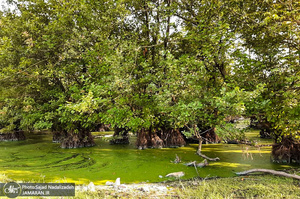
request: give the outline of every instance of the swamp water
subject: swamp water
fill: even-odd
[[[208,177],[228,177],[235,176],[235,172],[256,168],[275,169],[282,169],[291,168],[291,166],[271,163],[270,158],[271,147],[263,147],[259,148],[244,145],[224,144],[215,144],[203,145],[201,152],[210,157],[219,157],[221,161],[215,162],[210,162],[210,165],[204,168],[187,167],[183,163],[194,161],[200,162],[204,159],[195,154],[198,144],[193,144],[180,148],[149,149],[143,150],[139,150],[135,148],[135,138],[132,136],[130,145],[109,145],[109,138],[105,137],[95,139],[96,146],[90,148],[68,149],[61,149],[58,144],[52,143],[52,134],[42,133],[26,134],[28,140],[16,142],[0,142],[0,176],[3,175],[15,181],[34,182],[74,182],[77,184],[87,184],[92,181],[96,184],[105,184],[106,181],[115,181],[116,178],[121,177],[121,183],[156,182],[162,182],[170,179],[163,177],[168,173],[181,171],[185,172],[185,176],[180,179],[188,179],[199,176],[203,178]],[[254,131],[246,134],[249,138],[257,140],[259,144],[271,144],[271,140],[258,139],[258,132]],[[177,164],[172,163],[177,153],[182,162]],[[97,136],[102,135],[109,134],[109,132],[95,133]]]

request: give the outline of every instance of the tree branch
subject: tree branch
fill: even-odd
[[[208,157],[200,152],[198,151],[197,150],[197,155],[199,155],[201,157],[210,161],[218,161],[221,159],[217,157],[216,158],[212,158]]]
[[[300,176],[293,174],[289,174],[284,172],[272,170],[266,169],[253,169],[249,170],[241,172],[238,172],[235,174],[240,175],[246,175],[250,173],[259,172],[269,173],[275,175],[287,177],[296,179],[300,180]]]

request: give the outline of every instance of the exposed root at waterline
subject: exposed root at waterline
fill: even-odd
[[[141,130],[137,132],[137,143],[136,141],[137,148],[141,149],[152,148],[175,148],[184,146],[186,143],[182,135],[178,129],[163,129],[159,130],[150,128],[151,129],[146,129],[142,128]]]
[[[53,132],[52,142],[55,143],[59,143],[63,142],[64,139],[68,137],[68,133],[64,131],[57,131]]]
[[[291,137],[283,137],[281,142],[279,143],[274,144],[272,147],[272,157],[274,162],[281,163],[292,163],[294,162],[300,164],[300,142],[297,140],[295,140]]]
[[[92,134],[89,132],[82,131],[78,133],[68,133],[68,135],[61,143],[61,148],[65,148],[69,149],[74,148],[91,147],[96,145],[95,144]]]
[[[123,138],[115,138],[115,137],[109,141],[110,146],[111,145],[119,144],[123,145],[121,144],[126,145],[128,145],[130,143],[128,135],[126,136],[121,137]]]
[[[14,131],[16,132],[6,133],[1,133],[0,136],[0,141],[21,141],[26,139],[26,138],[23,131]]]

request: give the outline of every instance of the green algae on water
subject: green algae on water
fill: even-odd
[[[187,146],[179,148],[171,148],[139,150],[135,148],[135,137],[131,137],[131,143],[128,145],[109,145],[110,137],[97,137],[102,134],[97,132],[96,146],[89,148],[67,149],[61,149],[58,144],[52,142],[52,137],[51,133],[32,133],[27,135],[28,139],[24,141],[14,142],[0,142],[1,151],[0,156],[0,175],[4,175],[10,179],[15,181],[36,182],[74,182],[78,184],[86,184],[92,181],[96,184],[105,184],[106,181],[115,181],[115,179],[120,177],[122,183],[155,182],[163,182],[171,179],[164,177],[167,173],[182,171],[186,174],[182,179],[190,179],[196,177],[234,177],[236,172],[254,168],[279,169],[289,168],[291,166],[274,164],[270,160],[270,155],[271,147],[264,147],[260,148],[242,145],[217,144],[203,145],[202,152],[210,157],[218,157],[222,160],[218,162],[210,162],[210,165],[204,168],[200,168],[188,167],[183,164],[192,161],[196,161],[201,162],[203,159],[196,154],[197,144],[191,144]],[[181,163],[175,164],[173,161],[177,155],[181,159]],[[103,135],[112,134],[105,132]]]

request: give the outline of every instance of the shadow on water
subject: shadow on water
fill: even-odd
[[[184,179],[196,177],[198,172],[200,177],[226,177],[235,176],[235,172],[241,171],[254,168],[279,169],[290,168],[290,166],[274,164],[270,162],[270,155],[271,147],[265,147],[259,148],[242,145],[214,144],[208,145],[204,145],[202,152],[210,157],[218,157],[222,160],[218,162],[210,162],[210,165],[204,168],[198,168],[196,172],[195,167],[187,167],[182,164],[192,161],[202,161],[203,159],[196,155],[197,144],[193,144],[180,148],[153,149],[139,150],[135,148],[135,138],[131,137],[131,144],[127,145],[109,145],[109,138],[104,137],[95,139],[96,147],[73,149],[60,149],[59,144],[51,143],[52,135],[48,133],[36,134],[27,134],[27,140],[18,142],[0,142],[1,151],[0,156],[0,173],[4,174],[15,181],[62,182],[88,183],[92,181],[96,184],[102,184],[109,180],[113,181],[120,176],[122,183],[147,182],[156,182],[168,180],[164,176],[170,172],[185,171]],[[182,163],[176,164],[172,163],[176,154],[181,158]],[[266,140],[258,140],[263,142]]]

